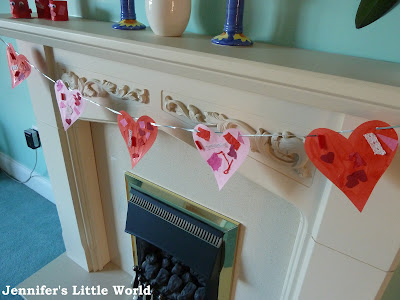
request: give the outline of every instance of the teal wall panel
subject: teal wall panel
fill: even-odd
[[[400,40],[397,33],[397,29],[400,24],[400,6],[394,9],[381,19],[365,28],[357,30],[353,24],[359,1],[338,0],[334,1],[328,0],[246,0],[245,6],[244,25],[245,34],[257,41],[321,51],[363,57],[400,63]],[[226,0],[192,0],[192,14],[186,31],[200,34],[213,35],[221,33],[224,24]],[[120,0],[68,0],[71,15],[106,21],[118,21],[120,12]],[[145,13],[144,0],[136,1],[136,9],[137,19],[148,26]]]
[[[0,43],[0,132],[0,152],[4,153],[23,165],[30,169],[33,168],[35,161],[35,151],[27,147],[24,134],[24,130],[29,128],[37,123],[34,116],[26,81],[14,89],[11,89],[11,83],[6,56],[6,46],[2,43]],[[48,179],[47,169],[42,151],[42,147],[38,149],[38,163],[35,171]],[[8,1],[1,1],[0,6],[0,13],[4,13],[9,12],[9,5]],[[14,39],[2,37],[7,42],[13,44],[17,51],[16,43]]]
[[[36,125],[36,121],[34,116],[29,94],[27,83],[24,82],[13,90],[11,88],[11,84],[10,75],[6,58],[6,46],[1,42],[0,47],[1,56],[5,59],[0,59],[0,148],[0,152],[4,153],[23,165],[30,169],[33,168],[35,161],[35,151],[27,147],[24,134],[24,130]],[[36,172],[48,178],[47,170],[42,151],[42,148],[38,148],[38,163],[36,168]],[[2,37],[6,41],[16,46],[15,40]]]
[[[296,1],[288,0],[246,0],[245,6],[244,25],[245,34],[257,41],[321,51],[363,57],[400,63],[400,40],[397,33],[397,29],[400,24],[400,6],[395,8],[380,20],[362,29],[355,29],[354,20],[359,1],[338,0],[334,1],[326,0],[300,0]],[[225,18],[225,0],[192,0],[192,12],[187,31],[201,34],[212,35],[221,33]],[[120,0],[68,0],[70,15],[106,21],[118,21],[120,12]],[[144,0],[136,1],[136,11],[138,20],[148,25],[145,13]],[[0,1],[0,13],[9,12],[8,1]],[[32,9],[35,10],[34,0],[29,0]]]

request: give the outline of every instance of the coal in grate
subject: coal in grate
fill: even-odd
[[[137,239],[137,243],[138,257],[141,257],[140,266],[134,268],[137,274],[137,284],[150,285],[154,299],[177,300],[206,300],[206,288],[208,280],[203,276],[183,263],[178,259],[143,240]]]

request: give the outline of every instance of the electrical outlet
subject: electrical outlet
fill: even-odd
[[[35,149],[39,148],[41,145],[40,141],[39,132],[36,130],[31,128],[24,131],[27,144],[29,148]]]

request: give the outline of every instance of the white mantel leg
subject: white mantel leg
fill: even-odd
[[[66,133],[63,128],[59,116],[59,112],[53,89],[54,84],[46,79],[33,69],[28,81],[28,85],[38,128],[41,136],[43,149],[52,185],[63,234],[67,255],[87,271],[97,271],[102,269],[110,260],[104,222],[95,161],[91,139],[90,122],[79,122]],[[54,65],[51,48],[31,44],[26,42],[18,41],[18,50],[29,58],[30,62],[54,78],[52,72]]]

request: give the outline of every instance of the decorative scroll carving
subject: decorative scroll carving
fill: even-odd
[[[165,99],[164,104],[165,108],[168,112],[172,112],[175,113],[180,116],[185,116],[189,119],[197,123],[201,123],[207,125],[207,126],[211,125],[206,122],[205,118],[206,118],[204,114],[196,107],[192,105],[190,105],[186,106],[183,102],[177,100],[173,100],[171,96],[166,96]]]
[[[136,101],[142,103],[149,103],[149,91],[146,89],[141,89],[133,88],[133,89],[126,85],[119,87],[118,85],[106,80],[101,81],[97,79],[92,79],[88,80],[84,77],[80,77],[73,72],[64,72],[61,78],[67,85],[70,89],[78,89],[84,96],[89,97],[106,97],[108,94],[121,100]]]
[[[250,137],[251,147],[251,151],[259,153],[265,156],[270,157],[288,167],[293,169],[302,177],[310,177],[310,171],[307,166],[308,158],[305,151],[303,139],[293,136],[291,132],[275,133],[271,133],[261,127],[257,130],[241,120],[231,119],[225,115],[215,112],[210,112],[202,111],[194,105],[186,105],[181,101],[175,100],[170,96],[165,96],[163,105],[165,111],[185,117],[196,123],[204,124],[210,127],[216,127],[218,131],[224,131],[229,128],[237,128],[246,134],[266,135],[258,137]]]

